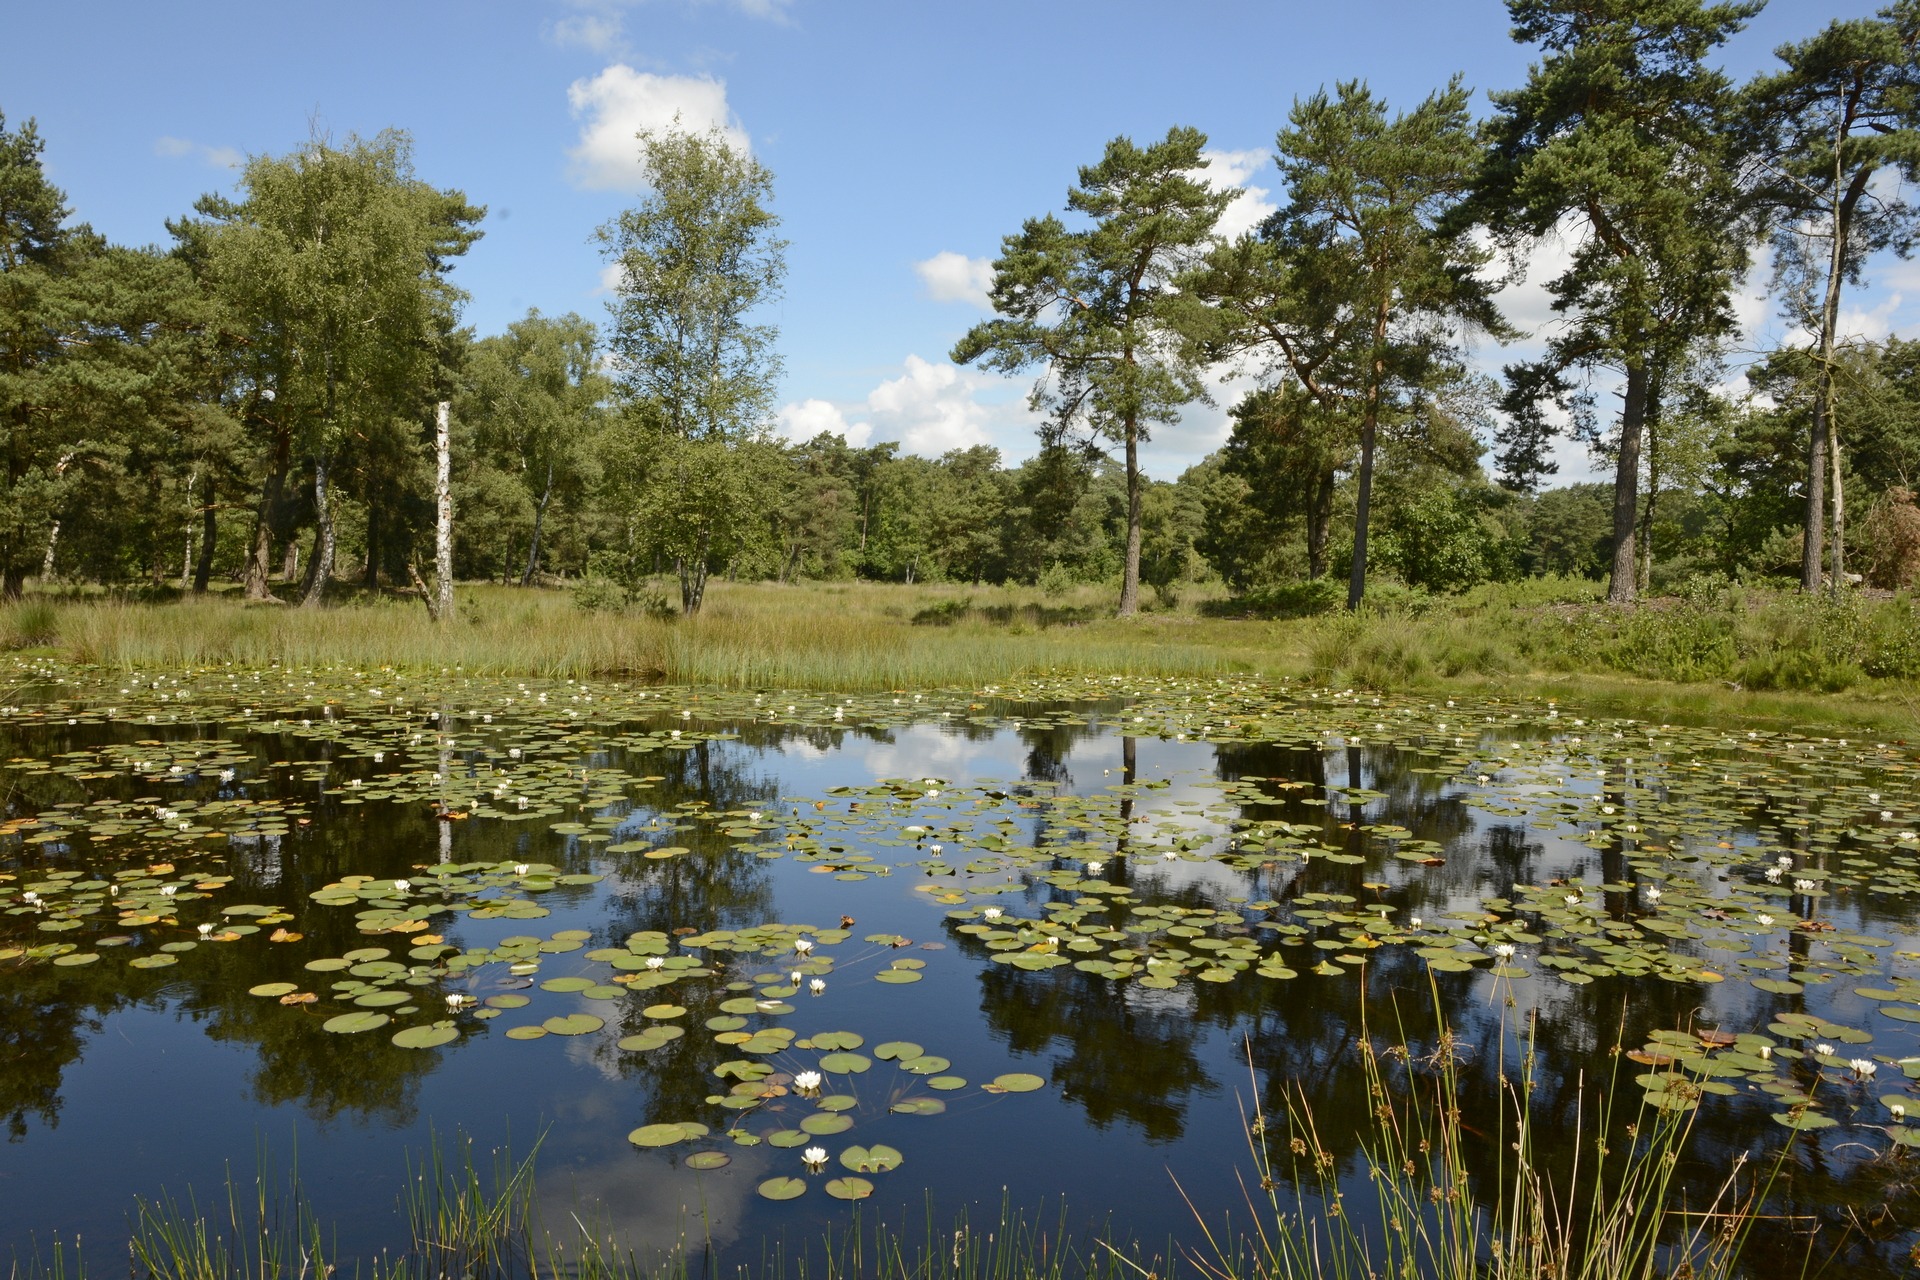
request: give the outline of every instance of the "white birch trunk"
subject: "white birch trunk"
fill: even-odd
[[[436,406],[436,560],[435,597],[431,611],[435,619],[444,622],[451,621],[454,613],[453,588],[453,503],[451,483],[450,404],[443,401]]]

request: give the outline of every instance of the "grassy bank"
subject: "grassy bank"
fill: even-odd
[[[857,583],[713,584],[705,612],[693,619],[582,609],[565,591],[463,586],[457,619],[439,627],[415,600],[357,597],[323,610],[244,604],[230,594],[139,604],[96,595],[37,595],[0,611],[0,645],[119,670],[207,665],[366,666],[558,678],[618,675],[701,685],[861,690],[981,685],[1037,674],[1193,676],[1254,672],[1394,691],[1497,688],[1673,721],[1731,717],[1804,725],[1856,725],[1892,733],[1920,732],[1920,607],[1911,597],[1816,599],[1713,582],[1627,610],[1606,606],[1593,582],[1538,580],[1490,586],[1460,597],[1427,597],[1386,589],[1359,615],[1325,609],[1326,600],[1232,602],[1199,590],[1124,622],[1111,617],[1112,591],[1093,585],[1049,597],[1032,588]]]

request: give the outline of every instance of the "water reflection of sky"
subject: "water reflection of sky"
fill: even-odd
[[[1844,978],[1789,1002],[1739,982],[1564,985],[1545,977],[1507,982],[1472,973],[1434,984],[1404,949],[1382,949],[1361,974],[1154,990],[1058,970],[1026,975],[972,953],[926,885],[925,845],[879,846],[872,838],[954,821],[947,804],[920,800],[841,840],[891,873],[849,884],[793,858],[741,863],[728,899],[692,881],[695,860],[616,859],[534,829],[436,823],[400,833],[377,804],[339,820],[361,832],[315,867],[308,845],[255,840],[234,852],[254,891],[293,897],[351,867],[390,876],[455,844],[454,856],[497,856],[502,848],[590,859],[608,878],[596,888],[552,897],[544,920],[458,922],[464,945],[578,927],[610,941],[698,909],[701,922],[857,920],[819,999],[799,996],[789,1024],[806,1033],[838,1028],[921,1043],[975,1083],[1015,1069],[1045,1076],[1051,1087],[1031,1095],[952,1094],[943,1117],[892,1115],[893,1088],[918,1086],[885,1068],[861,1078],[857,1129],[832,1144],[889,1142],[907,1157],[882,1183],[882,1213],[1034,1204],[1064,1196],[1078,1226],[1111,1209],[1141,1239],[1194,1235],[1187,1198],[1205,1207],[1239,1205],[1247,1106],[1257,1087],[1270,1106],[1297,1087],[1336,1117],[1362,1113],[1350,1051],[1364,1019],[1441,1000],[1475,1064],[1468,1084],[1490,1089],[1532,1017],[1552,1072],[1585,1070],[1627,1017],[1629,1037],[1686,1021],[1748,1029],[1785,1008],[1815,1008],[1851,1025],[1870,1025],[1873,1011]],[[640,1249],[685,1237],[751,1263],[766,1233],[798,1243],[845,1214],[819,1194],[777,1206],[752,1193],[759,1178],[795,1170],[794,1151],[733,1147],[727,1168],[698,1176],[679,1166],[683,1150],[637,1151],[624,1135],[675,1097],[693,1109],[714,1085],[701,1058],[611,1052],[606,1035],[510,1043],[497,1033],[401,1062],[328,1117],[272,1065],[336,1077],[380,1070],[354,1036],[319,1041],[316,1062],[273,1057],[264,1041],[292,1025],[221,1005],[183,965],[181,978],[137,1003],[105,1006],[61,1080],[58,1125],[36,1122],[0,1156],[0,1231],[15,1244],[57,1232],[111,1238],[134,1196],[217,1188],[227,1167],[246,1178],[259,1151],[275,1166],[294,1153],[320,1211],[341,1219],[349,1252],[391,1240],[405,1152],[465,1130],[486,1150],[540,1148],[540,1188],[553,1221],[572,1213]],[[1599,799],[1603,780],[1576,750],[1503,777],[1496,749],[1483,752],[1489,784],[1410,771],[1406,755],[1371,747],[1251,748],[1150,737],[1133,740],[1135,777],[1164,785],[1135,798],[1150,820],[1129,831],[1135,894],[1224,908],[1237,900],[1339,891],[1469,937],[1483,900],[1556,878],[1597,883],[1606,855],[1578,841],[1580,823],[1476,807],[1470,797]],[[1012,793],[1106,797],[1126,776],[1126,744],[1097,724],[1069,731],[930,724],[710,744],[701,762],[721,804],[763,806],[773,821],[835,789],[903,777],[968,789],[992,780]],[[1444,844],[1444,864],[1413,875],[1377,857],[1354,867],[1288,860],[1246,871],[1218,861],[1243,815],[1220,781],[1244,774],[1312,783],[1250,816],[1318,829],[1329,846],[1355,838],[1348,824],[1398,823]],[[1873,926],[1892,952],[1920,947],[1911,909],[1833,903],[1841,927]],[[1739,1098],[1714,1109],[1702,1132],[1713,1150],[1745,1149],[1765,1113]],[[613,838],[668,841],[653,794],[639,791]],[[922,982],[890,987],[873,976],[902,954],[927,960]],[[540,1013],[605,1012],[603,1001],[543,995]],[[1718,872],[1705,862],[1669,868],[1713,893]],[[1912,1032],[1879,1024],[1875,1050],[1914,1045]],[[1030,839],[1047,819],[1007,806]],[[869,933],[906,938],[906,949],[864,942]],[[540,976],[571,972],[565,955],[549,959]],[[1385,793],[1354,805],[1342,787]],[[980,831],[999,811],[968,815]],[[754,1120],[778,1122],[782,1103]]]

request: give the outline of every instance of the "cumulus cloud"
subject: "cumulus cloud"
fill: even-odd
[[[809,441],[823,432],[840,436],[853,448],[864,447],[872,436],[872,425],[866,421],[849,423],[842,409],[828,401],[816,398],[785,405],[776,414],[776,428],[783,437],[796,441]]]
[[[154,144],[155,155],[167,158],[196,158],[209,167],[228,169],[241,167],[245,162],[245,155],[235,148],[196,143],[189,140],[170,136],[161,136]]]
[[[1252,180],[1270,167],[1272,157],[1262,149],[1229,150],[1207,149],[1201,153],[1208,166],[1197,175],[1216,190],[1238,189],[1241,193],[1226,209],[1216,227],[1217,234],[1232,239],[1255,228],[1278,209],[1268,188],[1252,185]]]
[[[573,163],[573,181],[582,188],[634,191],[644,189],[637,134],[677,126],[696,133],[718,128],[730,145],[744,152],[751,148],[742,124],[727,105],[725,83],[708,76],[674,76],[641,72],[617,62],[590,79],[577,80],[567,90],[572,113],[581,123],[579,144],[568,151]]]
[[[949,250],[913,264],[914,271],[921,279],[928,296],[934,300],[967,303],[981,310],[991,310],[989,295],[993,277],[993,263],[987,258],[974,258]]]
[[[842,434],[850,444],[863,445],[872,441],[898,441],[905,452],[934,458],[952,450],[991,444],[1012,460],[1028,455],[1033,449],[1035,420],[1025,403],[1026,380],[993,375],[908,354],[897,375],[884,379],[862,400],[837,404],[815,398],[787,404],[775,416],[781,434],[791,439],[807,439],[823,430]]]

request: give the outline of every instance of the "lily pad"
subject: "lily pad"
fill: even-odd
[[[770,1200],[781,1201],[795,1199],[807,1191],[807,1183],[803,1178],[782,1176],[768,1179],[758,1184],[757,1191],[760,1196]]]

